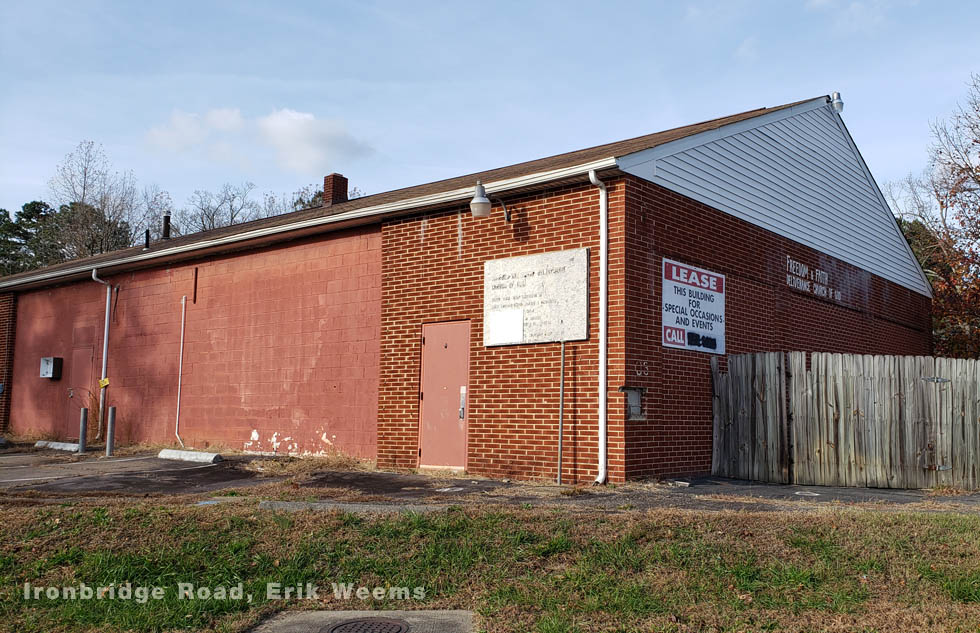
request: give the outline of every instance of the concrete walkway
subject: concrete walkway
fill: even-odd
[[[296,611],[283,613],[272,618],[253,629],[253,633],[327,633],[335,630],[341,633],[348,631],[376,631],[382,633],[469,633],[473,630],[472,613],[468,611],[424,611],[400,610],[398,611]]]
[[[945,507],[959,511],[980,511],[980,494],[939,495],[923,490],[902,490],[778,485],[709,477],[696,478],[675,482],[634,482],[612,486],[559,487],[554,485],[518,483],[488,480],[370,471],[321,471],[312,475],[301,486],[320,499],[314,503],[338,505],[341,495],[343,502],[352,504],[351,511],[372,511],[368,506],[378,503],[391,511],[395,505],[409,509],[422,504],[443,508],[452,505],[484,503],[543,505],[600,510],[641,510],[659,508],[675,508],[701,510],[789,511],[837,505],[886,508],[918,505],[933,510]]]

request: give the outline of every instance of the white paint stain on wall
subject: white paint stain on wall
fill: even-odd
[[[250,436],[250,441],[244,442],[243,446],[243,450],[247,452],[254,447],[257,449],[259,448],[258,444],[260,444],[259,435],[259,430],[253,429]]]
[[[319,440],[327,447],[319,450],[301,449],[300,442],[291,436],[281,437],[282,431],[274,431],[266,443],[262,442],[260,430],[252,430],[248,441],[243,442],[242,451],[248,454],[272,456],[279,455],[286,455],[299,457],[306,456],[319,456],[333,454],[337,451],[334,447],[337,438],[336,434],[329,434],[321,427],[316,431],[320,433]]]

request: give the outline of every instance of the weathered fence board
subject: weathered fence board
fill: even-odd
[[[717,358],[712,358],[714,438],[712,469],[714,473],[744,479],[789,482],[790,433],[786,420],[786,397],[785,364],[781,355],[765,354],[731,356],[728,360],[728,372],[720,372]]]
[[[942,485],[971,489],[980,489],[980,361],[926,357],[789,352],[729,355],[727,372],[719,371],[719,358],[712,358],[714,439],[711,470],[717,475],[782,483],[899,488],[924,488]]]

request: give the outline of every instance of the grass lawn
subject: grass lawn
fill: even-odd
[[[277,514],[258,510],[251,499],[239,503],[210,506],[131,504],[0,507],[0,629],[19,632],[82,631],[244,630],[269,613],[292,608],[360,609],[457,608],[477,611],[483,630],[553,633],[585,631],[977,631],[980,620],[980,516],[829,510],[801,513],[701,513],[678,510],[611,514],[579,513],[541,508],[464,508],[435,514],[375,517],[335,513]],[[167,594],[161,600],[24,600],[24,582],[37,586],[106,585],[163,586]],[[335,599],[331,582],[373,587],[424,587],[422,600]],[[205,587],[242,585],[254,600],[178,600],[176,584],[182,581]],[[266,582],[289,584],[313,583],[321,587],[319,600],[266,600]]]

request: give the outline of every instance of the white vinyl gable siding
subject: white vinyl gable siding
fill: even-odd
[[[818,99],[790,108],[617,158],[621,170],[696,200],[930,297],[932,291],[878,188],[840,118],[825,99]]]

